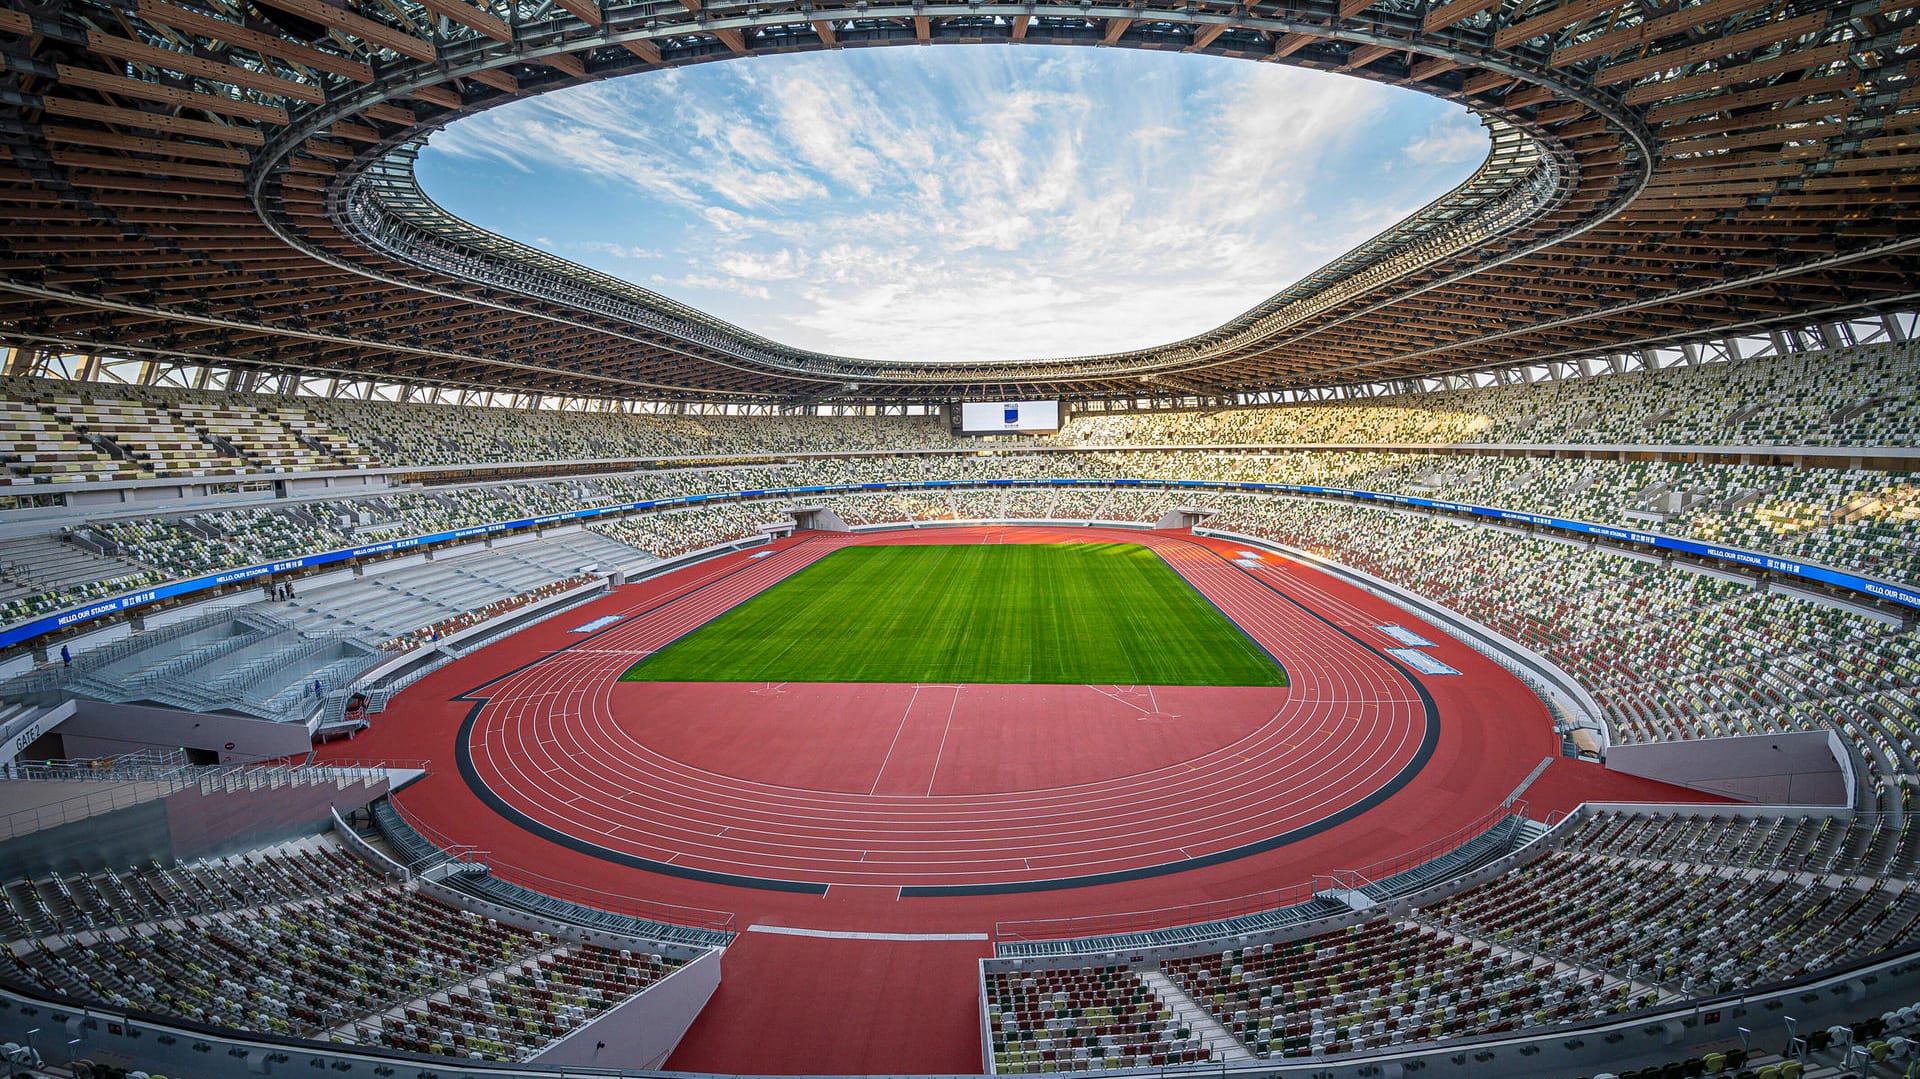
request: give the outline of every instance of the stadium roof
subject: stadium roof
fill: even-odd
[[[1331,2],[939,3],[524,0],[54,0],[0,10],[0,55],[7,81],[0,187],[0,338],[13,344],[571,395],[785,402],[1235,394],[1408,378],[1911,307],[1920,287],[1920,87],[1906,71],[1920,45],[1920,12],[1896,0],[1833,3],[1733,0],[1661,5],[1633,0],[1335,0]],[[863,45],[1020,41],[1180,50],[1295,65],[1399,84],[1458,102],[1489,120],[1494,151],[1472,178],[1434,204],[1223,326],[1169,346],[1097,356],[932,366],[800,351],[455,219],[421,194],[411,166],[423,138],[457,117],[574,82],[708,60]]]

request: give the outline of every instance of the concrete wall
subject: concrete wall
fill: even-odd
[[[203,793],[197,786],[171,796],[164,801],[171,857],[182,860],[224,854],[331,829],[335,814],[353,811],[388,792],[388,782],[383,780],[342,784],[330,782],[226,792]]]
[[[1844,805],[1850,800],[1847,773],[1827,731],[1811,731],[1612,746],[1605,761],[1608,769],[1747,801],[1776,805]]]
[[[305,725],[242,717],[204,714],[157,707],[78,700],[74,716],[59,725],[70,757],[114,756],[146,748],[188,748],[215,752],[222,763],[273,759],[309,753],[313,745]]]
[[[167,862],[222,855],[332,828],[336,812],[352,811],[387,792],[387,780],[341,784],[329,782],[204,792],[197,784],[160,797],[46,828],[0,843],[0,878],[97,870],[108,865],[125,866],[155,861]],[[62,784],[76,797],[86,797],[90,788],[103,791],[109,784],[78,781]]]
[[[157,799],[32,832],[0,844],[0,877],[7,879],[46,874],[90,871],[110,865],[122,867],[170,860],[171,846],[164,800]],[[75,797],[85,795],[85,784],[73,783]]]
[[[598,1017],[532,1058],[530,1063],[544,1066],[571,1067],[613,1067],[623,1069],[660,1069],[718,987],[721,979],[721,953],[711,952],[681,968],[628,1001]]]

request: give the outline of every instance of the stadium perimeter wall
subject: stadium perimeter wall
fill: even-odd
[[[0,844],[0,880],[51,873],[91,872],[108,865],[135,865],[156,861],[167,863],[219,855],[329,830],[338,811],[351,811],[387,793],[391,782],[385,777],[354,782],[314,782],[265,786],[254,789],[204,791],[198,784],[162,797],[31,832]],[[107,786],[86,781],[71,782],[76,799]]]
[[[156,747],[200,750],[216,754],[220,763],[240,763],[308,754],[313,749],[307,726],[300,723],[286,723],[233,715],[191,712],[153,706],[77,700],[74,714],[53,729],[61,738],[66,758],[93,758],[113,756]]]
[[[1767,804],[1852,805],[1854,789],[1850,758],[1836,733],[1830,729],[1701,739],[1615,745],[1607,753],[1608,769],[1738,799]]]
[[[721,952],[708,952],[536,1055],[529,1063],[543,1066],[577,1068],[604,1066],[601,1061],[618,1062],[623,1071],[635,1060],[644,1069],[661,1068],[718,987],[721,979]]]

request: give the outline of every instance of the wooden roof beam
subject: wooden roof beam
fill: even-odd
[[[269,124],[286,124],[289,115],[280,107],[176,88],[91,69],[62,64],[56,66],[56,77],[62,86],[88,89],[121,97],[148,101]]]
[[[463,103],[460,95],[444,86],[430,86],[417,88],[409,92],[409,96],[449,109],[459,109]]]
[[[326,97],[318,87],[233,66],[95,31],[90,30],[86,32],[87,49],[99,55],[117,60],[146,65],[179,74],[196,76],[241,88],[322,105]]]
[[[414,0],[429,12],[503,43],[511,43],[513,39],[511,27],[503,20],[489,12],[458,0]]]
[[[1321,39],[1309,34],[1295,32],[1274,35],[1271,51],[1263,60],[1272,61],[1288,57]]]
[[[1611,65],[1600,70],[1595,77],[1596,86],[1614,85],[1660,71],[1744,52],[1791,40],[1823,28],[1829,16],[1823,11],[1791,19],[1779,20],[1732,34],[1712,37],[1694,44]]]
[[[517,94],[520,87],[517,79],[505,70],[495,68],[474,72],[465,77],[508,94]]]
[[[1226,24],[1211,24],[1201,27],[1193,36],[1185,51],[1196,52],[1204,50],[1228,28]]]
[[[1589,58],[1641,48],[1662,38],[1687,31],[1706,23],[1753,11],[1753,0],[1706,0],[1632,25],[1619,26],[1612,30],[1560,48],[1552,54],[1551,63],[1556,66],[1571,64]]]
[[[1692,94],[1708,92],[1782,75],[1803,72],[1831,65],[1847,59],[1853,49],[1850,43],[1843,41],[1799,51],[1790,51],[1778,56],[1634,87],[1624,94],[1625,103],[1636,105],[1669,100]]]
[[[555,4],[589,25],[598,27],[604,23],[604,17],[597,4],[590,0],[554,0]]]
[[[662,66],[662,55],[657,45],[649,40],[639,39],[620,42],[621,46],[653,66]]]
[[[1574,26],[1624,6],[1626,0],[1568,0],[1559,6],[1511,25],[1496,32],[1493,39],[1494,47],[1502,49]]]
[[[1429,11],[1423,20],[1422,29],[1424,33],[1431,33],[1444,29],[1488,10],[1498,7],[1503,0],[1454,0]]]
[[[319,0],[258,0],[267,6],[305,18],[338,31],[353,39],[425,62],[434,62],[438,57],[433,45],[406,30],[402,30]]]
[[[175,6],[159,0],[136,0],[136,10],[145,22],[163,25],[186,34],[197,35],[301,66],[336,75],[361,83],[372,82],[374,75],[369,65],[273,35],[246,28],[226,20]]]
[[[167,114],[142,111],[68,98],[45,98],[41,106],[47,115],[92,120],[106,124],[256,146],[264,144],[264,135],[255,128],[186,119]]]
[[[570,53],[557,53],[539,58],[537,62],[561,72],[575,79],[585,79],[587,75],[586,65],[580,58]]]
[[[1363,68],[1375,61],[1396,51],[1395,47],[1374,44],[1355,47],[1349,53],[1346,62],[1338,67],[1339,71],[1351,71]]]

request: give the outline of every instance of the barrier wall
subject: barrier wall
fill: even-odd
[[[608,1067],[654,1069],[662,1067],[721,982],[721,954],[710,951],[539,1053],[529,1063],[542,1066],[565,1068]]]
[[[110,757],[153,747],[203,750],[216,754],[221,763],[267,760],[308,754],[313,746],[305,724],[217,714],[193,712],[153,706],[76,700],[74,715],[58,726],[68,758]]]
[[[52,873],[90,872],[111,865],[135,865],[158,861],[164,863],[220,855],[327,830],[338,812],[354,810],[385,794],[390,784],[385,777],[360,781],[287,781],[288,771],[279,771],[280,781],[249,786],[238,781],[204,790],[197,783],[161,797],[30,832],[0,845],[0,880]],[[89,787],[105,787],[88,781],[72,781],[75,798],[87,797]]]
[[[1611,770],[1747,801],[1770,804],[1850,805],[1849,761],[1835,756],[1838,738],[1830,731],[1802,731],[1768,734],[1615,745],[1608,752],[1605,765]]]

